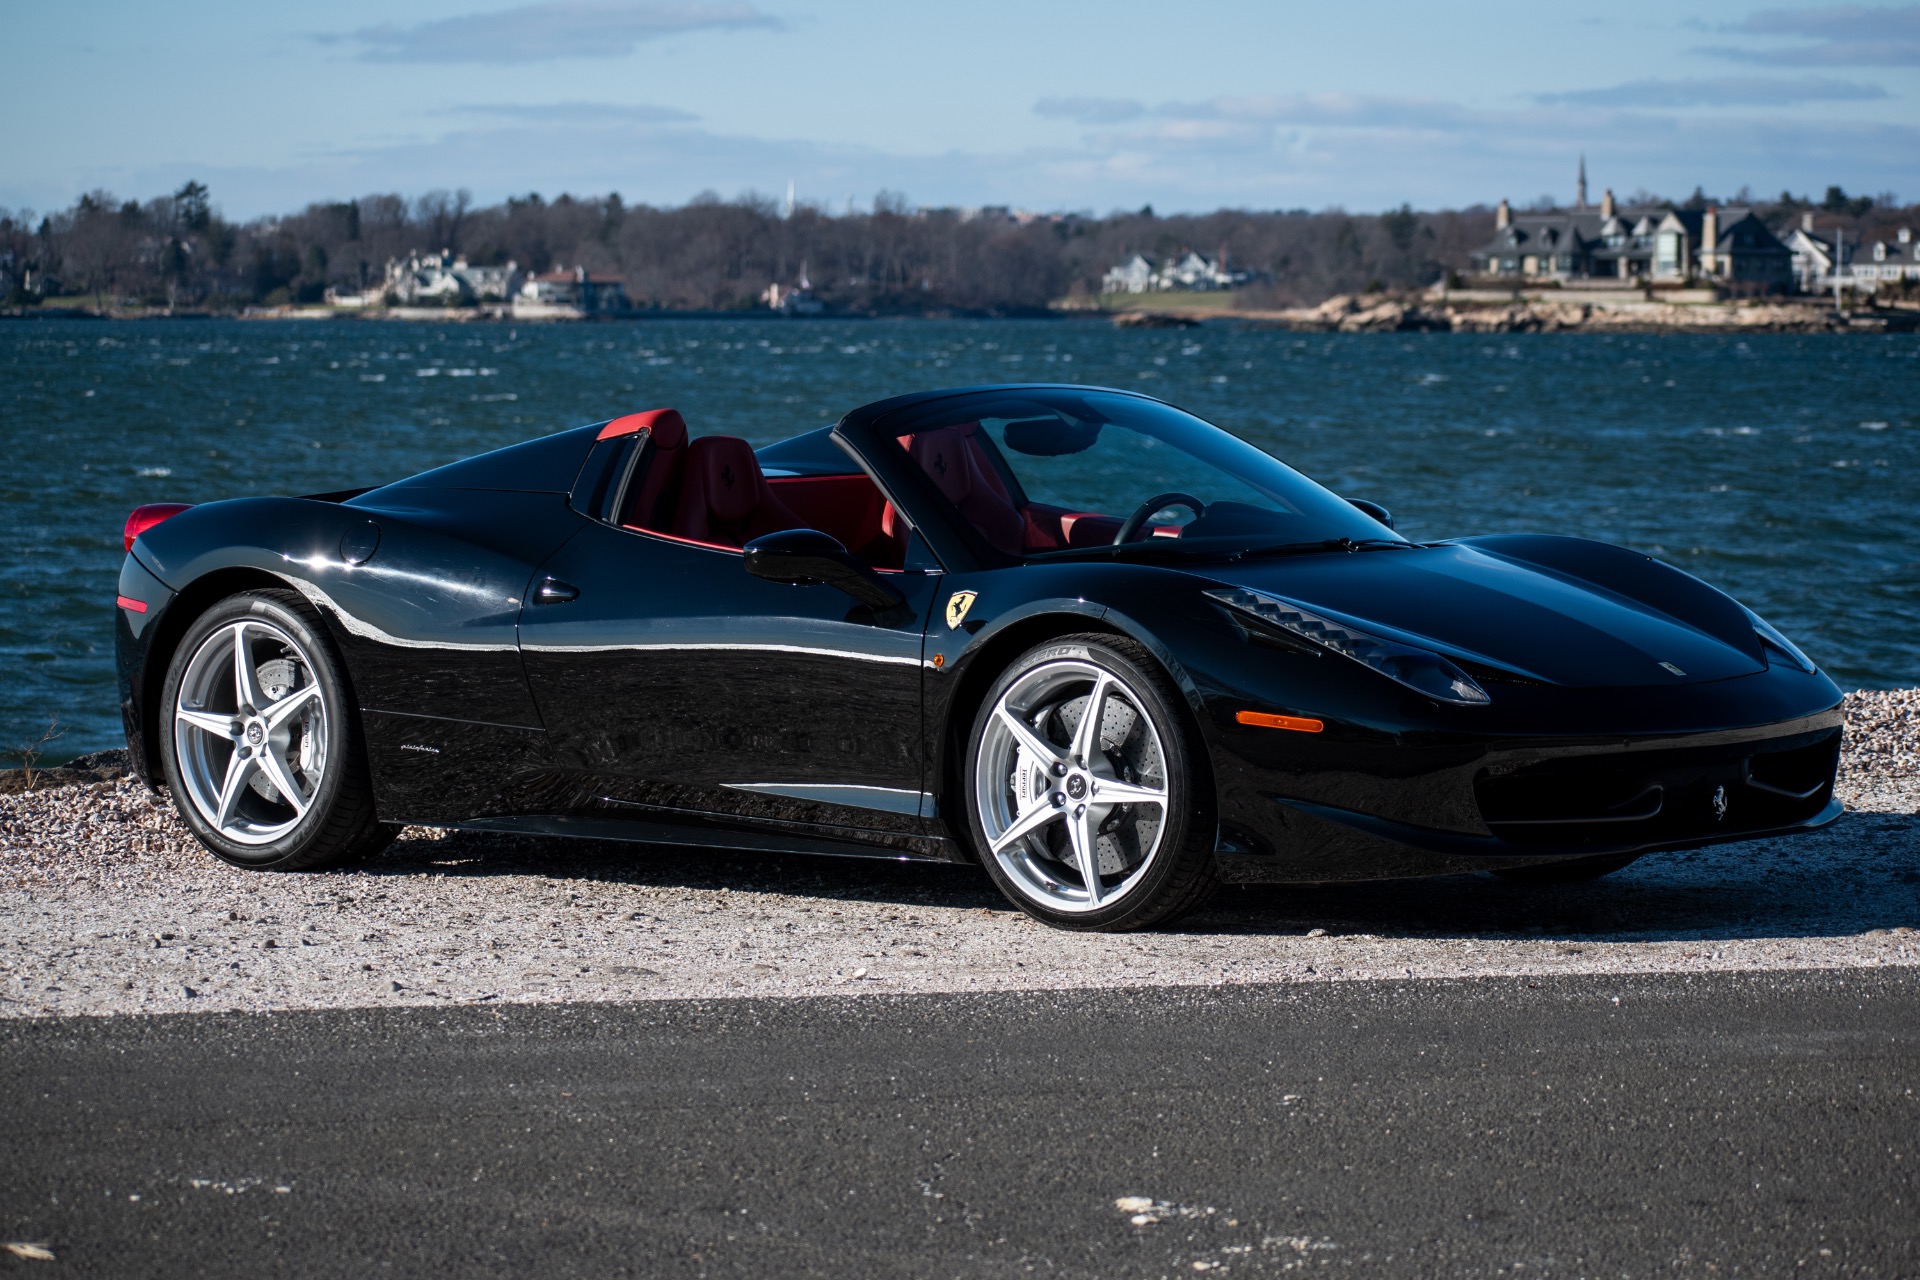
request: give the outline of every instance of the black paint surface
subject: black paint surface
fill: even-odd
[[[856,408],[832,429],[924,539],[944,572],[895,574],[907,607],[888,622],[826,585],[791,586],[747,576],[739,553],[616,528],[599,519],[607,481],[590,426],[477,456],[350,499],[246,499],[195,506],[142,534],[120,582],[147,607],[116,625],[122,711],[138,763],[151,772],[164,713],[152,703],[178,638],[201,609],[232,591],[295,586],[324,612],[366,721],[369,767],[383,821],[559,830],[588,817],[610,834],[657,840],[657,820],[716,822],[872,849],[959,857],[964,840],[963,742],[990,681],[1030,646],[1092,628],[1144,645],[1187,699],[1211,784],[1224,878],[1247,883],[1367,879],[1660,849],[1810,830],[1839,816],[1831,788],[1841,693],[1826,675],[1766,657],[1743,607],[1705,583],[1634,552],[1564,537],[1497,537],[1361,555],[1347,551],[1236,561],[1223,548],[1181,563],[982,563],[953,510],[894,441],[895,421],[911,405],[968,413],[1000,392],[925,392]],[[1480,666],[1495,692],[1484,705],[1440,703],[1357,662],[1273,633],[1206,594],[1223,583],[1299,600]],[[1243,710],[1323,720],[1326,732],[1293,735],[1238,723]],[[383,531],[375,554],[350,564],[340,548],[374,516]],[[978,596],[962,627],[944,623],[943,599],[962,589]],[[1784,770],[1768,758],[1804,748],[1820,759]],[[1489,813],[1480,790],[1493,778],[1511,803]],[[567,584],[555,602],[540,603],[535,576]],[[820,441],[773,450],[814,456]]]

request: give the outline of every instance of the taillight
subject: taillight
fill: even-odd
[[[139,506],[129,515],[124,528],[123,538],[125,550],[130,552],[134,542],[141,534],[168,519],[190,508],[192,504],[172,503],[155,503]]]

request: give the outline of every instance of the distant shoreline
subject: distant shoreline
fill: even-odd
[[[1590,332],[1646,334],[1679,333],[1908,333],[1920,328],[1920,304],[1835,311],[1828,301],[1804,298],[1662,300],[1634,295],[1620,297],[1508,295],[1485,291],[1430,292],[1417,295],[1339,295],[1313,307],[1240,309],[1229,305],[1201,305],[1181,294],[1165,300],[1143,294],[1138,305],[1036,308],[975,312],[951,309],[847,311],[800,318],[762,309],[714,310],[642,309],[590,316],[517,316],[505,307],[347,309],[312,307],[252,308],[236,311],[176,311],[68,306],[0,309],[0,319],[24,320],[312,322],[549,325],[641,323],[652,320],[756,320],[802,325],[817,320],[1018,320],[1104,321],[1120,328],[1250,327],[1321,333],[1438,332],[1475,333]]]

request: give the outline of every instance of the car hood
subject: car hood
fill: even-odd
[[[1405,550],[1337,552],[1244,560],[1208,574],[1222,581],[1277,595],[1379,634],[1551,683],[1573,687],[1628,687],[1698,683],[1752,674],[1765,667],[1764,653],[1743,608],[1731,598],[1677,569],[1624,549],[1572,538],[1516,536],[1424,545]]]

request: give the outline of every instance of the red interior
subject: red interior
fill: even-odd
[[[686,432],[684,421],[676,409],[661,408],[623,416],[609,421],[595,437],[599,441],[630,435],[645,429],[658,436],[676,437],[683,443]]]
[[[906,522],[896,519],[894,511],[872,479],[863,473],[823,477],[779,477],[768,482],[790,511],[800,518],[801,525],[830,534],[857,557],[876,568],[899,568],[903,565],[906,540]]]
[[[817,477],[764,477],[750,444],[734,436],[707,436],[688,442],[685,423],[673,410],[658,410],[621,421],[645,418],[652,437],[619,519],[623,525],[713,546],[737,547],[768,532],[809,527],[830,534],[862,560],[877,568],[899,569],[904,561],[907,526],[871,479],[863,473]],[[977,424],[967,423],[900,438],[900,443],[983,538],[1000,550],[1013,554],[1108,544],[1123,524],[1118,517],[1034,502],[1015,504],[1006,483],[977,437]]]
[[[1116,517],[1033,502],[1016,506],[1004,481],[978,437],[978,423],[967,423],[898,438],[900,443],[990,544],[1011,555],[1111,543],[1124,521]]]
[[[899,568],[904,560],[906,529],[873,481],[863,473],[834,476],[765,478],[749,443],[734,436],[707,436],[689,442],[676,413],[677,432],[655,430],[621,516],[621,524],[712,546],[737,547],[764,534],[792,528],[813,528],[832,535],[858,557],[876,568]]]
[[[688,432],[682,416],[676,410],[664,409],[616,420],[603,430],[602,438],[616,425],[645,418],[650,433],[644,467],[630,486],[620,518],[622,524],[665,531],[670,528],[684,468]]]

